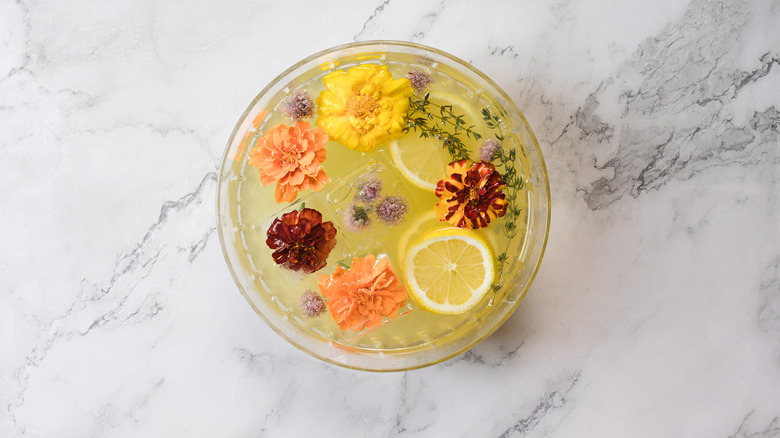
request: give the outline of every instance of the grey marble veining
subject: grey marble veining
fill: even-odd
[[[780,437],[780,209],[780,1],[597,2],[589,1],[461,3],[350,0],[338,6],[309,2],[294,11],[284,2],[0,2],[0,295],[0,436],[556,436],[669,436]],[[546,157],[553,199],[551,235],[543,264],[526,300],[499,330],[471,351],[440,365],[406,373],[374,374],[335,368],[302,354],[267,328],[240,296],[225,266],[215,229],[216,171],[233,124],[257,92],[278,73],[305,56],[333,45],[369,39],[400,39],[437,47],[468,61],[497,81],[529,119]]]

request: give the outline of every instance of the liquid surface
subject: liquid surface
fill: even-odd
[[[327,156],[322,165],[331,180],[320,192],[302,191],[293,205],[275,203],[273,185],[262,187],[257,169],[247,164],[245,151],[235,162],[229,201],[236,223],[235,250],[244,257],[248,268],[253,274],[256,287],[255,293],[296,329],[329,343],[367,350],[393,351],[421,348],[454,341],[476,328],[494,308],[494,300],[501,300],[513,274],[522,268],[518,262],[528,219],[526,205],[533,189],[528,185],[516,195],[515,205],[521,212],[515,225],[518,231],[510,240],[504,232],[506,217],[495,220],[489,227],[476,230],[490,245],[493,254],[506,254],[500,290],[492,291],[472,309],[461,315],[441,315],[424,310],[409,297],[401,315],[368,332],[358,333],[340,331],[327,312],[316,318],[305,318],[298,306],[298,299],[305,290],[318,291],[317,277],[330,273],[339,263],[349,264],[352,258],[373,254],[387,257],[398,275],[403,279],[402,261],[408,247],[427,231],[452,226],[436,219],[432,207],[439,201],[434,193],[420,188],[413,184],[396,169],[389,144],[380,145],[371,153],[356,152],[330,140],[326,146]],[[305,275],[281,268],[273,262],[266,240],[266,231],[275,218],[302,205],[322,212],[324,221],[332,221],[337,229],[337,244],[328,257],[326,267],[312,274]],[[427,91],[430,101],[439,105],[452,105],[452,112],[463,116],[467,125],[482,136],[481,140],[461,136],[473,161],[479,161],[479,148],[485,139],[493,137],[495,130],[484,124],[481,110],[486,107],[494,114],[505,114],[492,98],[443,66],[418,64],[402,55],[388,55],[385,59],[365,61],[386,64],[395,78],[402,78],[415,67],[421,67],[431,74],[432,82]],[[353,188],[356,181],[369,174],[382,179],[385,194],[404,196],[409,202],[409,212],[399,226],[387,226],[375,220],[368,230],[350,231],[342,221],[343,211],[354,195]],[[513,133],[516,128],[502,118],[500,122],[505,146],[517,150],[516,168],[521,179],[524,174],[522,144]],[[271,108],[257,129],[257,135],[279,123],[292,124],[277,107],[291,90],[287,88],[275,98],[276,106]],[[310,79],[303,75],[299,86],[315,98],[324,88],[320,78],[332,69],[310,71]],[[424,142],[441,149],[440,141],[420,138],[419,133],[409,132],[398,138],[399,145]],[[340,64],[334,68],[346,70],[354,64]],[[314,127],[316,114],[308,122]]]

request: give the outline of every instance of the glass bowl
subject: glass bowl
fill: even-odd
[[[230,137],[222,160],[218,184],[217,205],[218,232],[225,259],[239,290],[256,313],[277,333],[299,349],[326,362],[348,368],[371,371],[403,371],[436,364],[465,352],[493,333],[514,311],[527,293],[538,269],[545,249],[550,223],[550,198],[548,176],[538,143],[527,121],[508,96],[490,79],[468,63],[442,51],[414,43],[390,41],[367,41],[338,46],[307,57],[278,76],[256,96],[237,123]],[[336,70],[344,70],[361,63],[389,65],[419,66],[453,82],[463,99],[491,109],[510,130],[505,134],[517,152],[514,163],[524,186],[520,196],[525,204],[519,217],[516,234],[509,242],[512,256],[503,264],[503,281],[501,289],[488,294],[478,313],[473,314],[467,322],[443,334],[420,334],[425,340],[417,343],[401,342],[397,345],[390,343],[357,342],[310,327],[281,297],[292,292],[274,286],[275,270],[261,268],[252,255],[252,245],[261,245],[265,238],[262,227],[256,227],[261,218],[279,210],[278,206],[258,201],[254,205],[248,195],[258,183],[257,169],[248,166],[248,151],[253,134],[269,127],[269,111],[279,107],[280,103],[291,91]]]

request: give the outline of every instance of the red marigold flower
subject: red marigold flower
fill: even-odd
[[[507,204],[503,190],[505,184],[493,164],[483,162],[473,163],[470,168],[466,159],[450,163],[447,168],[447,177],[439,181],[435,192],[440,201],[433,207],[439,221],[446,221],[458,227],[476,229],[488,226],[491,221],[506,214]]]
[[[300,212],[296,210],[285,214],[280,218],[276,218],[267,231],[266,245],[273,250],[272,257],[276,263],[292,270],[312,273],[326,266],[326,260],[330,252],[336,244],[335,236],[337,232],[332,222],[322,222],[322,214],[316,210],[304,207]]]

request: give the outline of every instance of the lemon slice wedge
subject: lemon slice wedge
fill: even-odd
[[[448,223],[439,221],[434,212],[430,210],[423,213],[407,226],[399,239],[398,248],[398,254],[402,267],[404,258],[408,251],[410,245],[417,242],[427,230],[447,228],[452,226]]]
[[[403,270],[410,293],[417,303],[429,311],[440,314],[461,314],[475,307],[490,290],[495,273],[493,254],[487,242],[475,232],[469,230],[448,228],[441,230],[435,230],[423,235],[421,239],[410,247],[404,258]]]
[[[390,150],[392,158],[396,167],[407,180],[417,187],[431,192],[435,191],[437,182],[446,176],[446,168],[450,160],[449,154],[442,146],[441,141],[434,138],[419,138],[414,133],[400,139],[392,141],[390,145]]]

